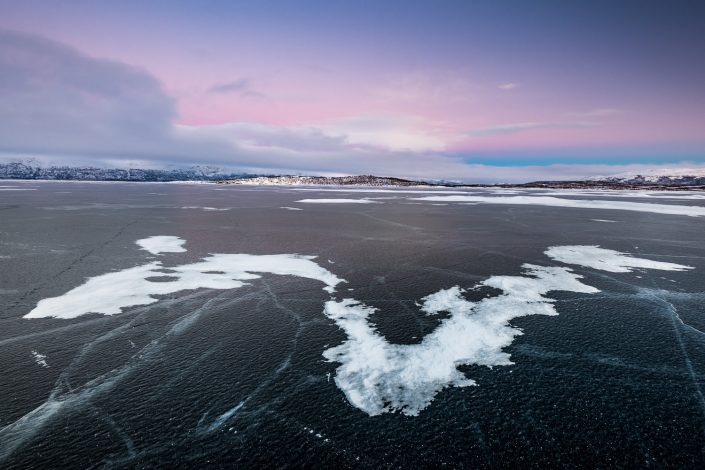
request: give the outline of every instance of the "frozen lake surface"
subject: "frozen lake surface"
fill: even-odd
[[[705,196],[701,193],[527,190],[459,190],[250,187],[190,184],[40,182],[2,182],[0,201],[0,462],[2,468],[53,467],[248,467],[303,466],[364,468],[438,466],[481,468],[522,465],[531,467],[705,466]]]

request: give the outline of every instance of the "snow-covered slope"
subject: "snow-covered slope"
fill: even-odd
[[[0,179],[64,180],[97,181],[145,181],[152,182],[175,181],[214,181],[226,179],[246,177],[251,175],[228,172],[221,169],[207,166],[194,166],[186,168],[168,169],[145,169],[135,168],[129,169],[61,166],[43,166],[26,162],[14,162],[10,163],[0,163]]]
[[[370,175],[349,176],[337,177],[307,176],[301,176],[283,175],[281,176],[264,176],[223,181],[223,183],[230,184],[263,185],[349,185],[372,186],[411,186],[426,185],[427,183],[422,182],[390,177],[382,177]]]
[[[672,169],[660,169],[647,171],[636,173],[622,173],[609,176],[602,176],[591,178],[594,181],[605,181],[629,184],[654,184],[680,186],[699,185],[705,185],[705,168],[676,168]]]

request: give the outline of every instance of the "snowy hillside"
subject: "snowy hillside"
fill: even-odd
[[[36,164],[24,162],[13,162],[11,163],[0,163],[0,179],[56,180],[103,181],[134,181],[155,182],[178,181],[213,181],[226,179],[247,177],[252,175],[227,172],[217,168],[206,166],[194,166],[186,168],[168,169],[143,169],[135,168],[129,169],[61,166],[41,166]]]
[[[654,184],[680,186],[701,185],[705,185],[705,168],[678,168],[674,169],[661,169],[641,172],[639,173],[622,173],[609,176],[602,176],[591,178],[594,181],[604,181],[628,184]]]

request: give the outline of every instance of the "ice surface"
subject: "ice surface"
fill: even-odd
[[[458,191],[439,189],[419,189],[415,190],[395,189],[358,188],[285,188],[294,191],[332,192],[359,193],[393,193],[416,194],[471,194],[473,191]]]
[[[176,236],[153,236],[143,239],[137,240],[135,243],[145,250],[155,255],[158,255],[162,253],[186,252],[187,250],[182,246],[186,241]]]
[[[545,251],[546,256],[563,263],[577,265],[610,272],[630,272],[635,268],[675,271],[680,271],[693,269],[693,267],[679,264],[649,260],[650,259],[638,258],[630,254],[602,248],[598,246],[554,246]]]
[[[324,304],[324,314],[347,335],[342,344],[326,349],[322,355],[329,361],[339,363],[334,380],[352,405],[370,415],[397,411],[410,416],[418,415],[443,388],[477,385],[475,381],[457,369],[459,365],[504,366],[512,364],[510,355],[505,350],[522,331],[510,324],[511,319],[529,315],[557,315],[553,299],[547,295],[551,290],[588,294],[599,292],[597,288],[583,283],[581,276],[568,267],[524,264],[520,276],[490,276],[472,289],[487,287],[498,290],[500,294],[469,302],[463,295],[467,290],[457,286],[439,290],[421,299],[420,310],[429,316],[447,312],[436,329],[416,344],[393,344],[377,331],[369,318],[378,309],[351,298],[331,299]],[[90,313],[117,314],[127,307],[158,302],[157,296],[199,288],[236,289],[265,273],[296,276],[321,281],[326,292],[333,293],[336,285],[344,281],[314,262],[315,257],[292,254],[262,255],[236,254],[213,254],[198,262],[168,267],[170,281],[152,282],[150,278],[163,276],[161,262],[154,262],[90,278],[83,284],[60,296],[42,300],[25,318],[53,317],[67,319]],[[553,260],[613,272],[628,272],[635,268],[679,271],[692,268],[688,266],[639,258],[623,253],[594,246],[557,246],[546,249],[546,255]],[[239,405],[222,416],[238,411]]]
[[[336,198],[323,198],[319,199],[302,199],[295,202],[302,203],[322,203],[326,204],[333,203],[340,203],[345,204],[349,203],[366,204],[374,204],[379,202],[368,199],[358,199]]]
[[[587,190],[566,189],[562,190],[554,190],[550,191],[538,190],[540,192],[534,192],[534,195],[541,196],[560,196],[558,197],[571,196],[603,197],[622,198],[637,198],[672,199],[700,200],[705,199],[705,194],[693,192],[663,191],[627,190]]]
[[[46,360],[47,356],[36,351],[37,350],[32,350],[31,353],[35,363],[45,368],[46,368],[50,367]]]
[[[557,290],[585,293],[599,292],[596,288],[579,282],[580,276],[571,272],[570,268],[537,266],[525,264],[523,276],[493,276],[480,284],[502,290],[501,295],[484,299],[478,302],[470,302],[463,297],[464,290],[457,286],[439,291],[424,298],[421,309],[430,316],[446,310],[451,315],[418,344],[391,344],[369,323],[369,316],[377,310],[353,299],[326,302],[325,313],[348,335],[344,344],[325,350],[324,355],[328,360],[340,363],[335,378],[336,385],[344,392],[350,403],[371,416],[396,410],[408,415],[416,415],[428,405],[439,391],[448,386],[464,387],[476,384],[456,367],[465,364],[496,366],[512,364],[509,354],[503,351],[521,331],[509,325],[511,319],[527,315],[557,315],[551,299],[545,296],[548,291]]]
[[[417,200],[439,202],[470,202],[492,204],[517,205],[536,205],[575,208],[621,210],[644,212],[673,215],[681,215],[699,217],[705,216],[705,206],[696,206],[669,204],[659,204],[625,201],[566,199],[549,196],[469,196],[452,195],[448,196],[429,196],[412,199]]]
[[[192,209],[210,211],[227,211],[231,209],[229,208],[218,208],[206,206],[182,206],[181,209]]]
[[[450,315],[418,344],[391,344],[370,324],[369,316],[378,310],[351,298],[326,303],[325,312],[347,335],[346,342],[323,352],[326,359],[340,364],[334,380],[351,404],[370,415],[399,411],[408,415],[416,415],[428,405],[439,391],[450,386],[462,387],[477,384],[456,368],[460,365],[500,366],[513,364],[505,350],[522,331],[509,325],[511,319],[528,315],[557,315],[552,299],[546,296],[549,291],[564,291],[589,294],[600,290],[580,281],[582,277],[563,267],[546,267],[524,263],[522,276],[493,276],[478,285],[501,290],[500,295],[472,302],[463,297],[464,290],[457,286],[428,295],[422,299],[421,310],[430,316],[447,311]],[[634,257],[627,254],[594,246],[555,246],[544,252],[553,260],[614,272],[628,272],[635,268],[681,271],[692,267]]]
[[[268,273],[280,275],[289,275],[318,280],[325,284],[324,290],[332,294],[336,285],[344,281],[312,261],[316,257],[293,254],[261,255],[238,254],[214,254],[199,262],[169,267],[172,280],[155,282],[147,279],[154,277],[163,277],[161,262],[154,262],[90,278],[83,284],[60,296],[41,300],[24,318],[39,318],[52,317],[68,319],[91,313],[110,315],[119,314],[126,307],[152,304],[159,300],[154,296],[170,294],[181,291],[204,288],[217,289],[234,289],[246,285],[246,281],[261,278],[257,273]]]

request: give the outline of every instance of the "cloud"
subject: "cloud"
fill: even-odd
[[[250,87],[250,81],[245,78],[240,78],[234,81],[218,84],[213,85],[209,90],[209,92],[214,93],[221,93],[240,92],[248,90]]]
[[[21,33],[0,31],[0,90],[3,96],[0,106],[4,126],[11,123],[14,131],[20,131],[21,123],[35,130],[44,128],[53,135],[60,131],[71,131],[80,127],[85,131],[105,134],[109,132],[138,132],[141,128],[148,132],[160,131],[163,125],[170,122],[175,116],[174,100],[164,93],[159,82],[142,70],[117,62],[87,57],[64,45],[39,37]],[[2,141],[14,140],[6,129]]]
[[[443,140],[423,130],[427,123],[421,118],[402,115],[360,115],[290,127],[241,122],[211,126],[191,127],[175,125],[176,113],[174,100],[166,94],[159,82],[144,70],[121,63],[87,56],[70,47],[45,38],[20,32],[0,31],[0,88],[3,98],[0,102],[0,152],[6,153],[88,157],[107,159],[151,160],[176,162],[208,160],[233,165],[283,166],[277,157],[286,158],[287,167],[295,168],[299,157],[305,162],[320,154],[322,159],[316,163],[325,171],[326,163],[323,158],[355,158],[356,154],[373,154],[377,157],[399,150],[422,151],[442,148]],[[254,93],[247,78],[212,86],[214,92]]]
[[[516,89],[519,85],[519,84],[512,82],[506,82],[508,83],[503,83],[498,85],[498,88],[502,90],[507,90],[507,91]]]
[[[573,128],[589,128],[599,126],[599,122],[577,121],[575,122],[527,122],[513,123],[472,129],[468,132],[472,136],[488,136],[506,134],[512,134],[529,130],[538,129],[550,129]]]
[[[253,89],[250,79],[245,78],[239,78],[233,81],[213,85],[208,90],[209,93],[221,94],[236,93],[243,97],[252,97],[261,98],[265,96],[264,94]]]
[[[366,114],[335,119],[314,124],[318,129],[330,135],[343,136],[347,144],[383,148],[399,151],[442,151],[449,142],[449,136],[442,132],[442,123],[435,123],[421,117],[415,116],[387,114],[383,115]]]
[[[606,117],[622,114],[623,112],[622,110],[613,108],[595,108],[597,109],[585,110],[587,111],[571,112],[565,113],[566,116],[585,118]]]
[[[267,95],[263,93],[253,90],[248,90],[241,92],[241,96],[247,98],[267,98]]]
[[[456,137],[444,123],[413,115],[398,113],[371,113],[288,126],[241,122],[202,126],[177,125],[176,101],[165,92],[161,84],[145,70],[122,63],[88,56],[68,46],[36,35],[0,30],[0,155],[4,160],[35,156],[46,164],[73,164],[120,167],[138,166],[155,168],[171,165],[209,164],[231,169],[261,173],[354,174],[373,174],[414,178],[485,182],[512,182],[542,179],[572,179],[599,174],[641,171],[655,166],[570,165],[498,167],[468,163],[473,155],[448,154],[443,148]],[[525,122],[471,130],[468,134],[478,136],[518,132],[539,128],[586,127],[596,124],[577,121],[563,123]],[[249,83],[236,80],[228,84],[242,92]]]
[[[345,135],[330,135],[313,126],[275,126],[258,123],[244,122],[229,123],[203,126],[190,126],[182,125],[176,126],[176,132],[182,139],[197,140],[211,140],[227,143],[234,148],[263,151],[320,152],[333,152],[346,147]]]
[[[66,45],[41,37],[24,33],[0,30],[0,137],[0,151],[6,152],[60,155],[90,155],[100,157],[113,157],[149,159],[163,159],[179,153],[184,154],[213,149],[183,147],[174,139],[172,123],[176,117],[175,100],[165,93],[160,83],[144,70],[119,62],[89,57]]]

